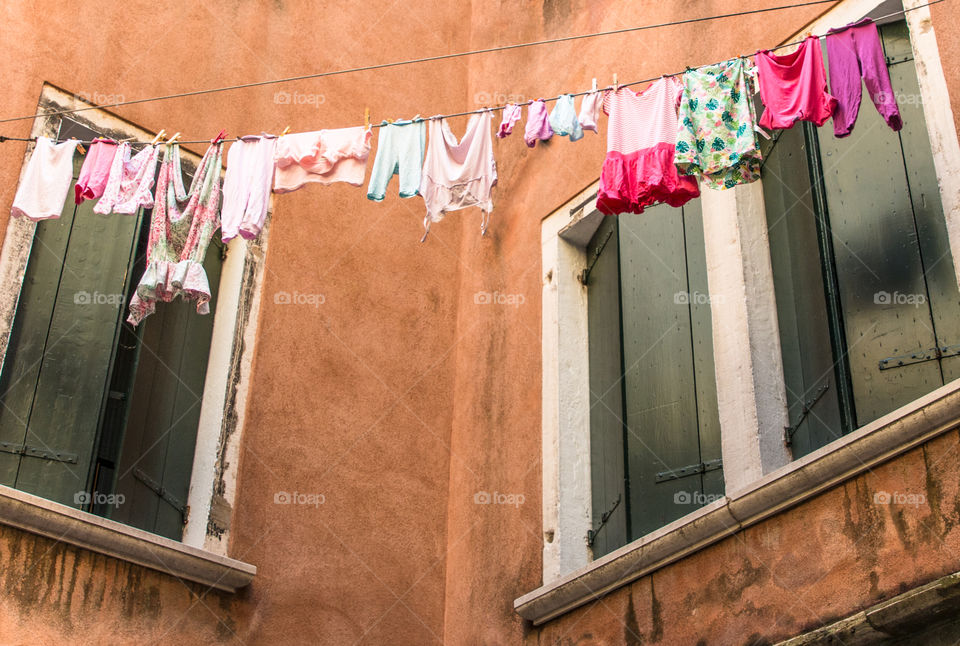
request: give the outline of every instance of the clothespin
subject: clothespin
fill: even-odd
[[[227,135],[227,131],[225,129],[221,129],[221,131],[217,134],[213,140],[211,140],[211,145],[216,144],[225,139]],[[171,138],[170,142],[174,141],[180,133],[178,133]]]
[[[78,143],[76,147],[76,149],[81,155],[85,155],[86,151],[82,144],[78,140]],[[70,139],[78,139],[74,137],[73,137]]]
[[[289,133],[290,130],[290,126],[286,126],[283,130],[280,136],[280,137],[284,136]]]
[[[161,141],[165,134],[165,129],[161,129],[161,130],[152,141],[150,145],[152,146],[157,144],[159,140],[160,141]]]
[[[364,123],[366,128],[370,128],[370,111],[369,107],[365,107],[364,118]]]
[[[592,85],[591,89],[592,91],[596,91],[597,89],[597,80],[598,79],[594,78],[592,80]]]
[[[173,143],[180,137],[181,133],[177,132],[167,141],[168,145]]]
[[[614,90],[615,92],[619,90],[618,76],[615,72],[613,75],[613,82]]]

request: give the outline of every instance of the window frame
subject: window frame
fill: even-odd
[[[586,290],[578,291],[578,274],[588,265],[586,247],[604,216],[595,209],[597,181],[541,222],[542,292],[543,586],[514,601],[521,615],[539,624],[630,581],[634,575],[618,577],[628,558],[635,558],[645,544],[667,541],[674,556],[658,554],[659,567],[713,542],[685,540],[677,531],[723,512],[733,502],[756,494],[764,484],[781,478],[799,482],[794,474],[828,459],[839,465],[852,446],[864,441],[884,442],[886,460],[917,444],[916,437],[880,437],[891,424],[960,389],[958,379],[796,461],[784,444],[785,464],[775,444],[783,442],[783,428],[770,423],[786,403],[771,401],[766,421],[754,419],[752,424],[721,423],[725,471],[746,472],[724,497],[595,561],[585,539],[592,519],[590,465],[580,457],[589,454],[589,399]],[[903,0],[905,12],[952,254],[960,283],[960,147],[929,8],[920,6],[924,0]],[[742,218],[747,214],[764,216],[761,179],[754,183],[723,192],[704,190],[704,217]],[[830,27],[854,22],[865,16],[880,16],[900,9],[883,0],[843,0],[783,42],[796,42],[809,32],[823,34]],[[768,374],[758,381],[777,382],[762,395],[773,401],[785,385],[779,347],[751,348],[750,344],[738,350],[746,365],[763,353],[777,355]],[[728,460],[727,445],[758,440],[773,456]],[[773,321],[773,330],[780,339],[773,293],[760,309]],[[718,397],[724,397],[721,388],[731,388],[732,375],[717,369]],[[810,480],[806,490],[790,498],[794,505],[823,487]],[[757,251],[746,241],[741,244],[744,260]],[[771,512],[784,509],[787,502],[770,500]],[[587,579],[606,581],[604,589],[584,584]],[[731,531],[722,527],[716,532],[717,540]],[[842,478],[853,477],[854,470],[846,469]],[[722,363],[715,347],[715,366]],[[732,532],[746,524],[734,522]]]
[[[187,553],[219,563],[229,562],[251,578],[256,569],[226,557],[244,421],[263,280],[265,254],[269,235],[269,218],[258,239],[250,242],[238,236],[227,245],[220,282],[206,373],[187,503],[187,517],[181,541],[175,541],[6,487],[0,487],[0,499],[38,513],[36,527],[22,520],[14,525],[43,534],[44,519],[53,508],[63,521],[81,519],[83,527],[105,526],[110,529],[102,542],[94,545],[71,540],[69,532],[60,539],[125,559],[124,550],[113,549],[118,533],[125,542],[132,538],[166,546],[179,554]],[[0,358],[0,363],[5,356],[36,227],[33,221],[10,217],[0,255]],[[154,134],[102,109],[88,109],[68,115],[70,119],[113,138],[153,139]],[[40,95],[37,114],[96,107],[76,96],[45,82]],[[44,116],[35,119],[29,136],[57,137],[60,116]],[[143,564],[191,579],[191,572],[177,572],[178,558],[171,558],[168,569],[149,562]],[[201,156],[181,148],[181,155],[196,166]],[[32,149],[29,145],[21,169],[21,179]],[[0,523],[10,520],[0,515]]]

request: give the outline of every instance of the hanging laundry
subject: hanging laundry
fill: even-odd
[[[510,103],[505,106],[503,112],[502,120],[499,126],[497,133],[497,138],[504,138],[512,133],[516,122],[520,119],[522,112],[522,106]]]
[[[355,186],[362,186],[364,179],[367,159],[370,151],[372,134],[369,125],[346,128],[293,134],[282,136],[276,145],[276,167],[274,191],[278,193],[290,192],[298,189],[308,182],[327,184],[344,181]]]
[[[675,147],[678,127],[677,104],[682,88],[679,81],[671,77],[657,80],[639,94],[627,88],[608,92],[603,103],[603,110],[609,115],[607,155],[601,171],[597,201],[597,210],[608,215],[622,213],[642,213],[645,207],[662,202],[678,208],[701,193],[693,176],[679,174],[674,163]]]
[[[222,157],[222,142],[215,138],[205,153],[192,180],[189,192],[184,191],[180,159],[179,144],[166,144],[157,180],[156,202],[152,215],[147,248],[146,267],[129,307],[130,311],[127,321],[134,326],[154,312],[157,301],[169,302],[179,295],[184,299],[195,300],[198,314],[208,314],[211,294],[203,263],[210,240],[220,224],[218,213],[220,202],[220,177]]]
[[[754,103],[751,98],[754,86],[755,67],[739,57],[725,62],[689,70],[682,76],[683,92],[679,114],[679,126],[676,147],[675,161],[681,174],[698,174],[708,187],[721,189],[755,181],[760,175],[761,156],[756,135],[756,121]]]
[[[399,194],[401,198],[408,198],[419,194],[419,190],[426,140],[426,124],[421,119],[416,121],[406,120],[389,123],[385,121],[381,124],[376,155],[368,187],[367,198],[374,201],[383,201],[387,187],[394,174],[399,175]]]
[[[862,96],[861,76],[878,111],[892,130],[899,131],[902,127],[902,119],[891,85],[889,74],[876,25],[871,19],[865,18],[855,23],[827,31],[826,42],[829,67],[830,89],[838,101],[833,121],[835,137],[847,137],[852,131],[857,118]]]
[[[590,130],[599,134],[598,125],[599,114],[603,101],[603,97],[600,91],[591,91],[582,98],[580,112],[578,116],[578,120],[583,130]]]
[[[536,100],[529,104],[528,109],[526,126],[524,136],[524,140],[527,146],[531,148],[535,146],[538,140],[543,141],[549,140],[554,134],[549,123],[546,105],[543,100]]]
[[[78,141],[69,140],[56,144],[48,137],[38,137],[34,149],[16,193],[10,214],[16,217],[25,217],[34,221],[59,218],[63,209],[73,176],[73,157]]]
[[[552,131],[561,136],[568,136],[571,142],[577,141],[583,137],[583,130],[577,116],[573,96],[569,94],[565,94],[558,97],[557,102],[549,117],[549,124]]]
[[[246,239],[256,239],[264,224],[268,210],[274,171],[274,160],[277,138],[271,135],[247,135],[232,144],[227,155],[227,167],[224,179],[221,215],[221,234],[223,243],[227,243],[238,235]]]
[[[421,242],[426,239],[431,223],[440,221],[447,212],[478,205],[482,209],[481,234],[485,234],[493,206],[491,191],[498,181],[490,132],[492,121],[492,111],[486,110],[471,116],[463,138],[458,142],[452,133],[446,119],[432,119],[429,124],[429,143],[423,168],[420,192],[424,199],[427,211],[424,223],[426,230]]]
[[[115,155],[117,151],[117,143],[111,140],[97,137],[91,144],[84,161],[77,181],[74,186],[75,192],[75,202],[78,206],[85,200],[100,198],[104,192]]]
[[[827,92],[827,84],[819,38],[811,36],[804,40],[795,52],[779,56],[773,54],[768,50],[758,52],[755,57],[760,93],[765,109],[759,121],[759,126],[770,129],[789,129],[799,120],[809,121],[818,126],[823,125],[832,115],[837,103],[836,99]]]
[[[104,215],[111,213],[128,214],[135,214],[139,208],[152,209],[154,204],[152,189],[155,179],[159,148],[153,145],[148,145],[131,158],[131,144],[121,141],[114,156],[108,179],[102,196],[93,209],[96,213]]]

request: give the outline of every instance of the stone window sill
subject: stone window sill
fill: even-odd
[[[815,496],[960,425],[960,380],[956,380],[846,436],[769,474],[742,490],[733,492],[654,532],[598,559],[590,564],[516,599],[513,606],[519,615],[539,625],[609,593],[616,589]]]
[[[191,546],[57,503],[14,489],[0,485],[0,523],[159,571],[180,578],[229,592],[234,592],[250,583],[257,572],[255,566]]]

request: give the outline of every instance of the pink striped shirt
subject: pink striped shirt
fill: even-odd
[[[620,88],[617,92],[607,91],[603,103],[603,110],[609,117],[607,134],[608,144],[608,152],[617,152],[627,154],[666,143],[672,145],[676,142],[678,125],[677,118],[677,107],[682,89],[681,83],[675,77],[661,77],[639,94],[628,88]]]

